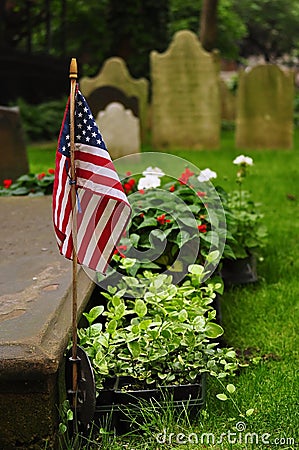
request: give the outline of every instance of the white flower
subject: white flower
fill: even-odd
[[[161,183],[161,181],[159,177],[155,175],[148,175],[144,177],[139,179],[138,186],[138,190],[153,188],[159,187]]]
[[[154,176],[161,177],[165,175],[165,174],[160,168],[156,167],[151,167],[151,166],[147,168],[143,173],[144,176],[152,175]]]
[[[250,157],[243,155],[239,155],[234,159],[233,163],[237,165],[241,165],[252,166],[253,164],[253,159]]]
[[[217,178],[217,173],[213,171],[208,168],[205,169],[201,171],[199,176],[197,177],[200,182],[203,182],[211,180],[209,179]]]

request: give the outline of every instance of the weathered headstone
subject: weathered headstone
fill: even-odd
[[[147,126],[148,87],[149,83],[145,78],[135,79],[131,77],[125,63],[121,58],[115,57],[106,60],[101,70],[96,77],[91,78],[87,77],[83,77],[80,81],[80,88],[83,94],[86,98],[92,110],[94,117],[110,103],[115,102],[120,102],[127,108],[129,107],[140,119],[141,138],[145,138]],[[135,105],[130,106],[125,97],[129,97]],[[106,93],[97,90],[104,87],[106,88]],[[124,99],[120,98],[123,94]],[[103,100],[106,95],[107,99]],[[137,100],[137,109],[136,107]]]
[[[155,51],[151,52],[152,106],[152,145],[157,148],[188,148],[192,149],[215,148],[219,147],[220,125],[219,69],[215,54],[207,53],[202,47],[196,35],[190,31],[184,30],[176,33],[168,50],[164,54],[159,54]]]
[[[106,107],[105,111],[100,111],[96,117],[96,121],[100,129],[110,154],[113,159],[130,154],[140,152],[140,130],[139,119],[133,115],[131,110],[125,109],[123,105],[114,101]]]
[[[240,72],[237,99],[236,138],[236,146],[239,148],[250,149],[258,149],[262,148],[275,149],[288,149],[292,147],[293,143],[293,108],[294,86],[294,73],[291,71],[285,71],[274,65],[268,64],[256,66],[251,69]]]
[[[21,175],[28,173],[29,168],[28,163],[26,149],[19,111],[19,107],[6,107],[0,106],[0,184],[2,184],[4,179],[10,179],[15,180]]]
[[[221,108],[221,116],[222,120],[230,121],[234,121],[236,117],[236,94],[229,89],[226,83],[223,79],[220,79],[220,86]]]

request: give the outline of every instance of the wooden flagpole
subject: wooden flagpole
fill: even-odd
[[[77,77],[77,62],[75,58],[72,58],[70,65],[69,75],[70,81],[70,143],[71,165],[71,191],[72,213],[72,236],[73,242],[72,265],[72,313],[72,356],[73,368],[72,375],[73,407],[76,411],[77,403],[78,373],[77,341],[77,231],[76,208],[76,183],[75,160],[75,101]]]

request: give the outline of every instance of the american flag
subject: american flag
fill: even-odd
[[[116,246],[125,228],[130,216],[131,209],[105,144],[87,103],[81,92],[77,90],[75,101],[75,155],[76,189],[77,203],[76,210],[72,214],[71,191],[72,182],[70,174],[71,163],[70,146],[70,101],[68,101],[64,115],[57,146],[55,176],[53,191],[53,219],[56,238],[60,252],[67,258],[72,259],[73,251],[73,243],[75,241],[78,263],[99,272],[105,273]],[[77,229],[73,231],[73,225],[77,221]],[[76,214],[76,221],[73,220],[73,214]]]

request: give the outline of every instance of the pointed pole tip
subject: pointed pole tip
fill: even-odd
[[[77,79],[78,72],[77,71],[77,62],[76,58],[72,58],[71,60],[69,74],[69,78],[73,79]]]

